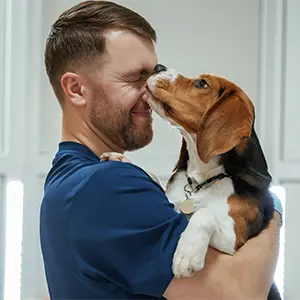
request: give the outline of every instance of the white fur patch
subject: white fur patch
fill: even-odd
[[[225,253],[232,255],[235,253],[235,244],[236,238],[234,228],[234,221],[229,215],[229,206],[227,202],[228,198],[234,191],[232,181],[229,177],[216,181],[211,185],[192,194],[190,198],[194,200],[195,206],[195,212],[190,221],[186,229],[181,235],[173,260],[173,272],[176,277],[182,277],[191,276],[193,272],[201,270],[204,266],[204,262],[208,246],[211,246]],[[175,206],[175,210],[179,212],[180,203],[186,199],[184,188],[187,183],[187,175],[200,183],[211,177],[224,172],[223,167],[218,165],[218,157],[206,164],[200,161],[195,144],[194,137],[184,134],[186,140],[189,153],[188,170],[179,172],[175,175],[172,183],[167,187],[166,194],[168,198]],[[193,188],[197,185],[193,183]]]
[[[166,80],[170,82],[171,83],[175,81],[179,75],[174,69],[168,68],[167,71],[163,71],[154,75],[150,76],[147,81],[147,84],[150,91],[155,95],[155,91],[157,87],[158,82],[161,80]],[[167,117],[166,115],[161,101],[154,98],[152,94],[150,94],[147,100],[147,101],[152,109],[154,111],[163,119],[169,123],[172,126],[176,127],[177,129],[181,129],[182,127],[175,123],[172,119]]]
[[[175,81],[179,75],[174,69],[168,68],[167,71],[163,71],[153,75],[148,78],[147,83],[151,92],[152,91],[156,88],[156,85],[157,81],[162,80],[166,80],[170,82],[171,83]]]

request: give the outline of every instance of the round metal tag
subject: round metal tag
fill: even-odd
[[[190,200],[191,199],[187,199],[183,201],[180,205],[180,209],[183,213],[188,215],[189,214],[193,213],[195,207],[194,206],[194,201]]]

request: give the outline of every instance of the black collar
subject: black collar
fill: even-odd
[[[192,191],[188,190],[187,189],[187,184],[184,189],[187,193],[195,193],[197,192],[204,187],[217,180],[220,180],[224,178],[231,178],[231,176],[227,174],[223,173],[221,173],[208,179],[200,184],[197,185]],[[187,177],[188,184],[191,188],[192,184],[192,179],[189,177]]]

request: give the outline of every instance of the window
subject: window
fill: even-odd
[[[4,283],[4,300],[19,300],[21,291],[21,266],[22,244],[23,211],[23,184],[19,181],[11,181],[7,183],[6,195],[5,234],[5,260]]]
[[[284,257],[285,237],[285,227],[284,214],[283,217],[283,224],[281,229],[280,240],[280,249],[277,266],[276,269],[274,279],[281,295],[282,299],[284,298]],[[286,194],[285,189],[281,186],[272,186],[270,189],[281,201],[283,209],[283,212],[285,212],[285,208]]]

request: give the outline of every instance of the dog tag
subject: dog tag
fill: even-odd
[[[183,213],[187,215],[191,214],[194,210],[194,201],[190,200],[191,199],[187,199],[185,200],[180,204],[180,208]]]

